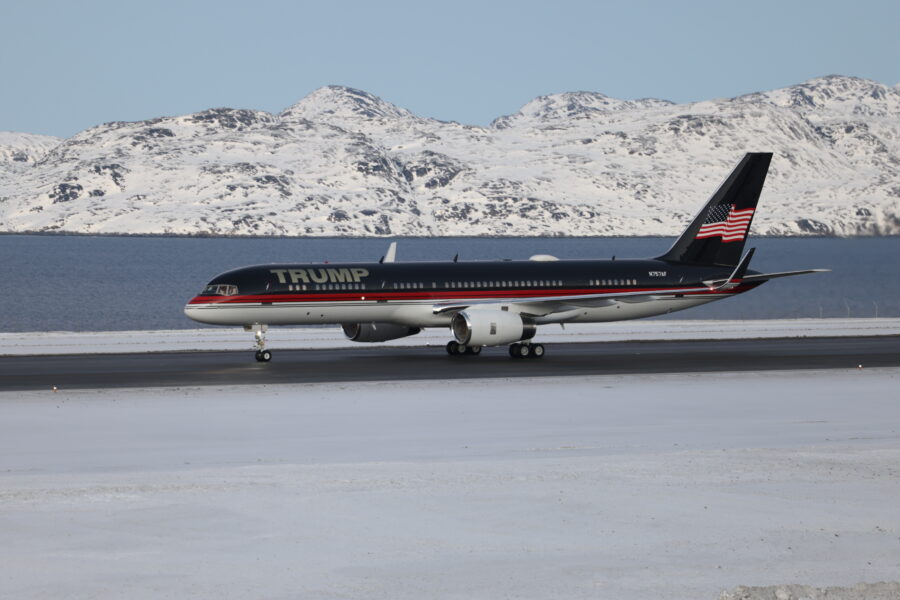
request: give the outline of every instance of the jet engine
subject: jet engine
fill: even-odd
[[[422,329],[393,323],[375,322],[369,323],[357,323],[343,324],[342,328],[345,335],[349,340],[357,342],[381,342],[418,334]]]
[[[496,310],[471,310],[458,312],[451,321],[451,328],[457,343],[467,346],[496,346],[530,339],[536,334],[536,327],[534,323],[518,314]]]

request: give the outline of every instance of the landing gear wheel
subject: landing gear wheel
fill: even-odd
[[[532,344],[531,347],[531,358],[541,358],[544,356],[545,350],[542,344]]]
[[[478,355],[482,352],[482,347],[480,346],[468,346],[464,349],[466,354],[474,355]]]
[[[255,324],[253,325],[244,325],[244,331],[254,331],[256,353],[255,351],[255,359],[259,362],[269,362],[272,357],[272,353],[265,349],[266,342],[265,339],[265,335],[269,325],[263,324]]]
[[[446,346],[446,350],[449,355],[462,355],[465,351],[465,346],[463,346],[454,341],[449,341]]]
[[[531,354],[531,348],[529,344],[521,344],[517,343],[510,346],[510,355],[515,358],[528,358]]]

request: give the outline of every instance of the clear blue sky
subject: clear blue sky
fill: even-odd
[[[341,84],[364,89],[423,116],[481,125],[515,110],[538,94],[590,89],[621,98],[656,97],[682,102],[776,88],[832,73],[864,77],[892,85],[900,83],[900,0],[657,1],[585,2],[560,0],[501,2],[458,0],[447,1],[281,2],[267,0],[95,1],[1,0],[0,19],[0,130],[68,136],[102,122],[182,114],[219,106],[280,111],[322,85]]]

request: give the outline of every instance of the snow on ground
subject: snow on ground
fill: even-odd
[[[772,586],[741,586],[732,591],[722,593],[719,600],[833,600],[838,598],[842,600],[895,600],[900,597],[900,583],[894,582],[878,582],[874,583],[860,583],[850,587],[836,586],[821,588],[817,588],[810,586],[790,585]]]
[[[552,325],[540,326],[536,340],[546,343],[652,340],[723,339],[889,335],[900,335],[900,319],[896,318],[859,319],[815,319],[726,321],[712,320],[656,320],[566,325],[565,329]],[[143,352],[203,350],[244,350],[253,346],[253,334],[234,327],[152,331],[125,331],[0,333],[0,355],[16,355]],[[359,347],[358,343],[347,340],[339,327],[318,327],[294,328],[272,327],[267,334],[269,347],[283,349],[314,349]],[[394,346],[416,346],[443,345],[453,337],[446,328],[427,329],[418,335],[383,343]]]
[[[0,393],[0,595],[13,598],[145,598],[174,597],[259,598],[584,598],[711,599],[735,587],[789,584],[840,586],[897,579],[900,568],[900,404],[897,400],[900,368],[840,371],[479,380]]]

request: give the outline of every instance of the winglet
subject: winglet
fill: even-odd
[[[755,248],[751,248],[740,261],[735,269],[729,277],[722,283],[716,286],[709,284],[710,290],[720,290],[728,286],[733,287],[738,284],[736,280],[742,280],[749,266],[750,261],[755,251]]]
[[[388,250],[383,259],[383,263],[391,263],[396,262],[396,254],[397,242],[391,242],[389,246]]]
[[[733,275],[731,279],[743,279],[745,275],[750,262],[755,251],[755,247],[751,248],[739,264]]]

